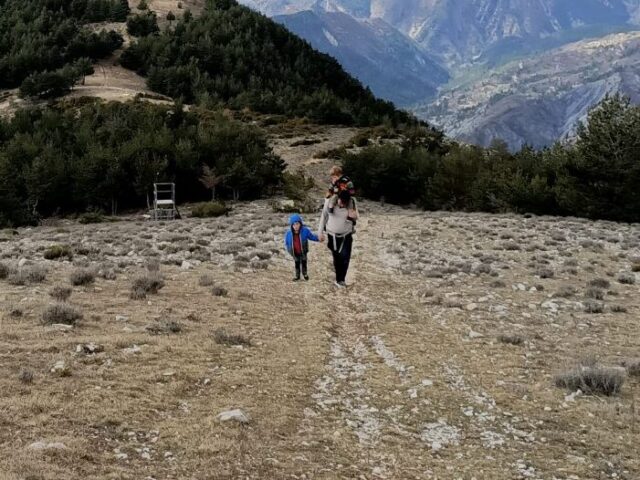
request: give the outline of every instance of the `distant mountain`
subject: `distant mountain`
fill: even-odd
[[[507,57],[529,52],[543,50],[569,42],[626,29],[640,22],[640,0],[401,0],[244,0],[245,3],[270,15],[290,14],[313,8],[342,12],[358,19],[380,18],[415,41],[433,55],[437,55],[450,67],[456,68],[467,63],[482,61],[496,63]]]
[[[347,14],[340,12],[327,12],[320,9],[312,11],[304,11],[291,15],[277,16],[273,19],[281,23],[291,31],[308,40],[313,47],[336,58],[349,72],[370,88],[378,96],[392,101],[400,106],[408,106],[435,96],[438,87],[449,80],[449,73],[414,42],[381,19],[358,20]]]
[[[551,144],[556,140],[573,134],[578,121],[584,120],[590,107],[596,104],[608,93],[622,92],[630,96],[634,102],[640,102],[640,32],[611,35],[600,39],[577,42],[528,59],[515,61],[489,73],[481,79],[442,92],[437,100],[416,110],[419,116],[430,120],[454,137],[476,144],[487,145],[495,138],[502,138],[514,149],[526,143],[539,147]]]
[[[606,94],[620,91],[636,98],[640,89],[636,31],[640,29],[640,0],[255,0],[241,1],[277,19],[317,48],[334,56],[347,70],[373,89],[377,94],[402,106],[415,101],[411,107],[421,118],[440,126],[449,134],[467,141],[487,145],[494,137],[503,137],[514,149],[526,142],[540,147],[574,131],[576,121],[584,118],[588,109]],[[438,64],[447,69],[451,79],[445,86],[446,78]]]

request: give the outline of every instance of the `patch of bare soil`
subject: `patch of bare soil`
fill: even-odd
[[[326,158],[326,152],[339,146],[346,145],[358,130],[354,128],[344,127],[330,127],[314,126],[308,127],[308,131],[295,131],[287,135],[274,135],[272,141],[274,152],[286,161],[288,170],[294,172],[301,170],[313,178],[318,186],[324,188],[328,183],[328,170],[337,162],[332,159]]]
[[[86,77],[84,85],[76,85],[73,90],[67,97],[69,98],[86,97],[95,97],[110,101],[124,101],[133,100],[138,94],[149,94],[153,93],[146,87],[145,79],[133,72],[113,63],[113,59],[101,61],[94,65],[95,74]]]
[[[181,16],[185,10],[189,10],[195,15],[199,14],[204,8],[205,4],[205,0],[149,0],[148,2],[149,9],[156,12],[159,24],[164,25],[168,23],[166,19],[167,13],[172,12],[177,17]],[[129,0],[129,4],[132,11],[137,12],[137,6],[140,2],[136,0]],[[182,8],[179,8],[179,3]]]
[[[17,88],[12,90],[0,90],[0,117],[11,116],[15,111],[24,106],[26,102],[18,97],[18,92]]]
[[[148,478],[177,479],[271,478],[508,479],[637,479],[640,475],[636,398],[640,392],[637,373],[639,322],[640,226],[570,219],[421,212],[363,202],[348,290],[339,293],[332,288],[329,252],[325,246],[312,245],[309,282],[292,283],[293,266],[281,247],[287,216],[272,213],[266,203],[239,204],[227,218],[156,223],[131,220],[88,226],[69,223],[2,233],[2,251],[0,367],[0,479]],[[555,387],[554,376],[586,359],[610,367],[628,366],[620,395],[609,397]],[[59,259],[50,259],[53,245],[69,246]]]

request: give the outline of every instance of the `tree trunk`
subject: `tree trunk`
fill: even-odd
[[[212,201],[215,201],[216,199],[216,188],[214,185],[212,188]]]

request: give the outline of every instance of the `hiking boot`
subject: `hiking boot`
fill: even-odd
[[[308,274],[304,274],[303,277],[305,281],[308,281],[309,280],[309,276]]]
[[[296,282],[300,281],[300,276],[297,276],[293,278],[293,281]]]
[[[337,280],[334,284],[338,289],[342,289],[346,288],[346,286],[345,282],[337,282]]]

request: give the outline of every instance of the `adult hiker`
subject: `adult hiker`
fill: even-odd
[[[327,241],[327,244],[332,253],[335,272],[335,285],[339,288],[346,288],[346,278],[350,263],[353,243],[353,236],[355,224],[358,218],[358,214],[357,207],[354,200],[348,191],[344,190],[339,192],[337,201],[336,208],[332,208],[331,198],[326,198],[320,220],[318,231],[321,241]]]

